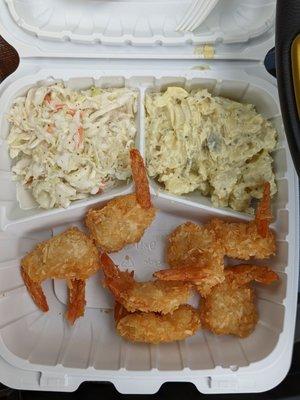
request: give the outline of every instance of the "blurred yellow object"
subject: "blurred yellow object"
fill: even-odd
[[[292,62],[293,78],[295,95],[299,118],[300,116],[300,36],[299,34],[293,42],[292,47]]]

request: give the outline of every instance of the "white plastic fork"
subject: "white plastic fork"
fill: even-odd
[[[220,0],[194,0],[193,4],[192,4],[183,18],[175,30],[180,31],[192,31],[202,24],[203,22],[208,16],[215,7]]]

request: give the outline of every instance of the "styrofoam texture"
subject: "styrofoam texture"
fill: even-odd
[[[217,14],[212,14],[206,22],[210,25],[209,31],[205,24],[200,28],[199,33],[178,33],[174,31],[174,15],[178,7],[174,8],[174,2],[180,3],[180,0],[154,1],[142,0],[135,3],[130,2],[129,10],[134,8],[134,14],[130,16],[124,11],[122,15],[115,10],[123,7],[129,1],[107,1],[103,6],[97,1],[78,0],[74,1],[64,0],[45,1],[35,0],[9,0],[9,4],[4,0],[0,1],[0,33],[10,44],[16,48],[21,58],[26,57],[98,58],[126,58],[201,59],[206,58],[199,44],[213,42],[215,50],[213,58],[224,59],[245,59],[260,60],[264,57],[267,50],[274,46],[274,20],[275,0],[252,0],[251,2],[243,0],[223,0],[220,7],[223,11],[221,20]],[[37,36],[18,25],[17,21],[22,24],[22,20],[44,19],[45,14],[34,13],[38,8],[46,6],[61,7],[62,12],[56,13],[52,20],[56,30],[56,40]],[[94,28],[90,21],[94,16],[98,22],[97,9],[100,5],[114,14],[107,27],[111,27],[110,36],[103,37],[103,32],[87,34],[87,30],[76,27],[76,20],[80,14],[74,10],[81,10],[80,17],[93,12],[88,21],[88,26],[92,31]],[[61,28],[65,24],[70,25],[71,30],[63,30],[63,40],[59,40]],[[163,20],[159,14],[163,15],[161,8],[168,9],[167,14],[171,16],[171,24],[168,16]],[[148,25],[145,21],[146,16],[154,26],[153,31],[149,31]],[[142,15],[139,23],[133,25],[135,16]],[[236,5],[239,12],[235,10],[232,15],[224,11],[233,9]],[[124,24],[120,27],[118,19],[124,19]],[[74,33],[78,28],[80,35]],[[85,16],[82,23],[86,26]],[[99,43],[99,34],[103,41]],[[181,0],[188,5],[188,0]],[[65,12],[72,7],[72,12]],[[85,8],[80,8],[84,5],[89,5]],[[38,34],[43,35],[41,29]],[[206,31],[201,33],[202,28]]]
[[[199,28],[194,32],[176,32],[176,27],[191,4],[192,0],[170,0],[152,1],[148,0],[102,1],[80,0],[70,2],[69,0],[5,0],[13,18],[20,27],[41,39],[56,40],[63,41],[68,40],[81,43],[92,44],[100,43],[112,45],[132,44],[137,45],[153,45],[157,44],[170,45],[183,45],[190,41],[195,44],[204,43],[213,43],[220,41],[227,43],[241,43],[263,34],[274,24],[276,0],[220,0],[217,6]]]
[[[75,390],[82,381],[89,380],[111,381],[122,393],[153,393],[166,381],[189,381],[194,383],[201,392],[215,393],[263,391],[275,386],[285,375],[289,367],[292,346],[297,288],[299,239],[298,224],[297,181],[283,131],[276,88],[266,81],[249,75],[237,69],[228,72],[170,70],[166,77],[161,69],[154,74],[154,69],[120,71],[111,69],[85,70],[85,78],[78,78],[79,70],[40,70],[12,82],[2,95],[0,101],[1,117],[0,125],[2,133],[7,134],[4,118],[12,99],[32,85],[52,77],[71,83],[77,88],[105,82],[113,86],[116,81],[132,85],[140,90],[140,133],[139,148],[144,154],[144,111],[142,107],[144,94],[148,90],[161,90],[167,85],[179,85],[187,88],[206,87],[215,93],[239,100],[252,102],[262,114],[273,122],[279,132],[279,144],[274,156],[276,174],[279,192],[273,203],[273,210],[276,217],[274,228],[277,233],[277,255],[266,262],[280,274],[281,282],[273,287],[258,287],[260,319],[257,329],[249,338],[242,340],[232,337],[218,337],[201,330],[193,337],[183,342],[157,346],[128,344],[118,337],[113,328],[110,296],[100,286],[101,274],[96,275],[87,287],[87,308],[85,317],[79,320],[71,329],[64,320],[66,293],[64,285],[60,281],[46,282],[44,286],[50,308],[49,313],[43,314],[36,307],[26,291],[19,273],[19,259],[39,241],[50,237],[71,224],[80,224],[89,205],[100,200],[104,204],[111,196],[132,191],[131,186],[99,198],[76,203],[67,210],[46,211],[34,216],[17,214],[11,219],[16,202],[10,187],[6,150],[2,141],[1,152],[1,224],[2,228],[0,246],[0,355],[0,367],[4,364],[3,377],[11,386],[44,390]],[[151,180],[154,203],[160,211],[155,222],[149,229],[139,244],[127,247],[112,258],[124,268],[134,268],[138,279],[149,279],[153,271],[163,266],[163,242],[167,233],[182,221],[191,220],[201,223],[214,216],[248,218],[230,210],[213,208],[208,200],[196,194],[182,197],[173,196],[157,189]],[[6,362],[18,369],[22,382],[11,378]],[[41,372],[37,378],[36,371]]]

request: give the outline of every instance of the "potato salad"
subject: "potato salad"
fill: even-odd
[[[7,139],[10,157],[15,161],[12,170],[14,179],[22,183],[26,189],[31,189],[33,196],[40,207],[47,209],[55,207],[68,207],[71,201],[84,198],[98,193],[114,185],[118,181],[124,181],[131,176],[129,149],[133,146],[136,133],[137,92],[128,88],[104,89],[93,87],[87,90],[74,90],[60,83],[49,86],[35,87],[30,89],[26,95],[15,100],[9,113],[10,131]]]
[[[235,210],[252,213],[252,198],[262,198],[262,186],[265,181],[270,182],[272,196],[276,191],[275,179],[272,167],[273,160],[271,154],[277,144],[277,134],[271,123],[256,111],[254,106],[250,104],[244,104],[225,98],[211,95],[205,88],[190,93],[179,87],[170,87],[163,93],[148,93],[145,100],[146,118],[146,153],[148,172],[151,177],[155,177],[162,184],[166,190],[176,195],[180,195],[197,190],[205,196],[210,196],[213,204],[218,207],[228,206]]]

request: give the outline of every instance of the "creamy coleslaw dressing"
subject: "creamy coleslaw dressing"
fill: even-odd
[[[270,182],[272,196],[276,191],[275,178],[272,167],[273,160],[270,153],[275,149],[277,137],[276,131],[269,122],[257,113],[253,105],[240,103],[229,99],[211,95],[207,90],[203,89],[189,93],[181,87],[170,87],[163,93],[148,93],[145,100],[146,116],[146,153],[149,176],[156,177],[159,182],[163,183],[166,190],[177,195],[191,192],[197,189],[204,195],[210,196],[214,206],[228,206],[239,211],[253,212],[251,205],[252,198],[261,198],[262,192],[262,183],[266,181]]]
[[[137,111],[137,92],[131,89],[124,88],[110,89],[92,88],[82,91],[73,90],[60,83],[49,86],[36,87],[29,90],[26,96],[17,98],[14,103],[9,114],[10,130],[7,140],[9,145],[10,157],[17,161],[12,168],[14,179],[19,181],[27,188],[32,189],[33,196],[41,208],[68,207],[71,201],[84,198],[102,191],[112,186],[118,181],[127,180],[131,175],[129,149],[133,146],[136,133],[135,115]]]

